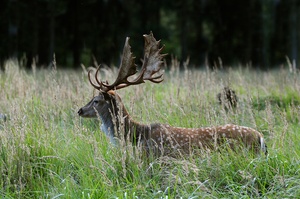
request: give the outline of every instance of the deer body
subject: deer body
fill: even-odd
[[[263,135],[257,131],[251,128],[229,124],[223,126],[194,128],[181,128],[159,123],[147,125],[141,124],[133,120],[124,106],[121,99],[115,90],[129,86],[143,83],[148,80],[154,83],[159,83],[163,81],[162,74],[155,76],[160,70],[163,63],[161,59],[165,56],[159,53],[163,50],[159,46],[161,41],[156,41],[151,32],[149,35],[144,35],[145,43],[143,64],[139,74],[131,82],[127,78],[132,76],[137,72],[136,67],[129,43],[129,38],[127,38],[125,43],[120,67],[118,75],[114,83],[110,85],[106,82],[100,81],[97,76],[100,68],[96,71],[95,78],[97,84],[94,84],[90,76],[90,70],[88,74],[89,80],[93,87],[99,90],[99,95],[95,97],[86,105],[79,110],[78,114],[83,117],[89,117],[96,118],[99,116],[102,122],[101,128],[110,139],[111,142],[115,144],[117,139],[122,139],[120,132],[123,132],[125,140],[129,139],[132,143],[142,145],[146,151],[153,151],[160,154],[171,154],[177,151],[189,152],[194,148],[209,149],[213,149],[224,144],[228,144],[233,150],[237,144],[241,144],[248,148],[252,149],[257,153],[261,151],[267,153],[266,146],[264,142]]]
[[[143,145],[147,151],[153,151],[160,154],[172,154],[176,153],[176,150],[189,153],[194,148],[206,149],[208,148],[212,149],[224,144],[228,143],[231,148],[235,148],[238,143],[242,144],[246,147],[253,150],[257,153],[261,151],[266,153],[266,148],[262,134],[252,128],[230,124],[222,126],[195,128],[189,128],[173,127],[167,124],[162,124],[156,123],[147,125],[138,123],[132,119],[121,100],[120,96],[113,91],[109,91],[108,93],[101,93],[92,99],[92,101],[78,111],[79,115],[83,117],[97,118],[99,116],[102,122],[102,130],[109,138],[112,143],[116,145],[116,140],[124,139],[128,139],[133,143]],[[124,125],[124,137],[122,138],[118,131],[120,129],[120,125]],[[122,117],[124,121],[120,121]]]

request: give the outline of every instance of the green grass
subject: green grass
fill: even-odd
[[[265,72],[253,71],[249,69],[237,69],[225,71],[195,70],[166,72],[165,81],[159,85],[148,83],[143,85],[129,87],[119,91],[125,105],[135,119],[145,123],[157,122],[168,123],[174,126],[193,127],[210,126],[231,123],[252,127],[265,134],[270,157],[256,157],[242,150],[236,153],[226,151],[197,154],[176,159],[167,157],[145,159],[136,147],[128,146],[112,147],[100,129],[100,122],[96,120],[79,118],[76,111],[91,99],[95,92],[88,82],[86,74],[82,71],[76,71],[41,69],[26,71],[15,62],[7,60],[4,71],[0,71],[0,113],[7,115],[7,121],[0,120],[0,198],[181,198],[300,198],[300,128],[299,124],[300,114],[300,79],[298,73],[290,73],[287,69]],[[216,96],[226,84],[232,87],[239,97],[238,109],[234,113],[224,111],[217,102]],[[116,74],[102,74],[103,79],[112,79]]]

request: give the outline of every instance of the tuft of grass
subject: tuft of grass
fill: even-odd
[[[230,123],[256,128],[264,134],[267,142],[269,154],[267,158],[254,156],[245,151],[232,152],[227,150],[196,152],[190,156],[184,156],[176,159],[168,157],[150,157],[146,159],[141,153],[139,147],[123,144],[119,147],[113,147],[101,131],[99,120],[84,119],[77,117],[77,110],[91,99],[95,92],[87,81],[86,71],[77,71],[53,69],[42,69],[26,70],[21,68],[17,62],[9,60],[5,63],[5,70],[0,71],[0,113],[7,116],[6,121],[0,119],[0,197],[5,198],[181,198],[300,198],[300,169],[299,102],[300,98],[299,75],[283,69],[274,71],[263,72],[240,68],[225,71],[215,70],[166,70],[165,81],[160,84],[147,83],[142,85],[129,87],[119,91],[125,105],[134,119],[146,123],[159,122],[184,127],[192,127],[211,126]],[[227,112],[219,106],[216,96],[225,85],[234,88],[239,99],[238,106],[235,112]],[[116,76],[116,70],[105,70],[101,75],[101,79],[111,79]]]

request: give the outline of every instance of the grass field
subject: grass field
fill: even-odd
[[[74,71],[46,69],[23,70],[15,61],[6,61],[5,70],[0,71],[0,113],[7,115],[7,121],[0,120],[0,198],[154,198],[300,198],[300,75],[295,71],[290,71],[288,67],[272,71],[264,72],[238,68],[224,71],[218,70],[187,70],[180,72],[176,69],[166,70],[165,81],[159,85],[148,83],[142,85],[129,87],[118,92],[131,115],[138,121],[146,123],[157,122],[170,124],[174,126],[189,127],[211,126],[232,123],[252,127],[263,133],[266,139],[269,153],[268,157],[256,157],[244,151],[236,153],[228,152],[215,152],[193,155],[176,159],[164,157],[146,159],[140,156],[139,150],[130,145],[117,147],[112,147],[100,129],[98,120],[80,118],[77,114],[78,109],[87,103],[96,93],[89,84],[85,70]],[[223,87],[228,85],[235,90],[239,98],[238,108],[234,113],[223,110],[217,102],[216,95]],[[111,81],[116,74],[108,71],[101,77]]]

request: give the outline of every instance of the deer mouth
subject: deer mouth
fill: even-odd
[[[83,110],[82,109],[81,107],[78,112],[79,117],[80,116],[83,116],[84,114]]]

